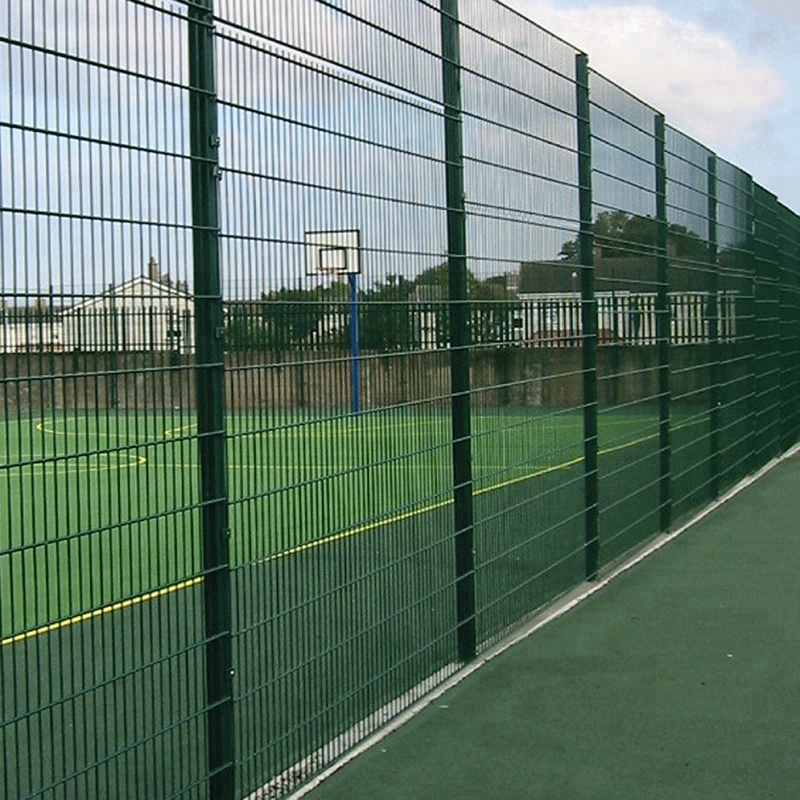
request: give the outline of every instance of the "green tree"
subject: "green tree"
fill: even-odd
[[[440,290],[440,298],[445,301],[449,299],[449,263],[444,261],[421,272],[413,282],[415,286],[437,286]],[[467,285],[467,294],[469,299],[491,299],[494,295],[488,284],[494,279],[490,278],[485,281],[480,281],[468,267],[466,271]]]
[[[649,216],[631,215],[621,210],[600,212],[594,224],[594,235],[595,247],[600,248],[603,258],[622,258],[643,255],[652,255],[657,245],[657,220]],[[708,257],[708,247],[705,241],[685,226],[673,223],[668,226],[668,250],[673,257],[704,262]],[[579,240],[575,238],[564,243],[558,256],[563,260],[573,262],[579,261]]]
[[[269,348],[277,352],[281,352],[294,348],[302,347],[315,331],[320,331],[320,324],[326,315],[335,313],[347,297],[347,285],[337,282],[329,287],[319,286],[312,289],[290,288],[283,288],[266,293],[262,293],[260,305],[262,322],[266,330]]]
[[[436,329],[436,341],[439,346],[447,344],[449,327],[449,269],[446,261],[425,269],[412,281],[401,275],[390,275],[359,293],[359,339],[362,350],[376,352],[393,352],[413,349],[419,346],[419,334],[425,318],[430,323],[430,315],[434,314]],[[510,338],[510,319],[508,304],[505,300],[507,276],[493,276],[481,282],[469,269],[467,274],[468,297],[471,303],[471,323],[476,341],[496,341],[499,337],[504,341]],[[340,332],[345,342],[349,336],[349,321]]]
[[[382,352],[409,349],[412,344],[412,323],[410,309],[410,299],[415,285],[402,276],[388,275],[385,282],[378,282],[370,289],[362,293],[359,298],[359,329],[360,341],[362,349]]]
[[[224,335],[224,347],[229,352],[248,352],[263,351],[268,348],[268,333],[259,316],[243,306],[234,306],[231,310],[225,326]]]

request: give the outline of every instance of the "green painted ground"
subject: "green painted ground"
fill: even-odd
[[[192,420],[177,412],[136,418],[127,414],[8,421],[0,476],[0,507],[4,520],[0,576],[5,643],[0,651],[6,748],[15,766],[8,778],[14,797],[51,791],[64,798],[206,797],[205,654],[196,453]],[[449,416],[438,411],[407,410],[352,416],[292,417],[253,413],[227,419],[232,534],[233,638],[235,671],[237,783],[242,797],[388,703],[453,663],[456,654]],[[473,423],[477,633],[483,648],[556,595],[579,583],[583,577],[584,497],[581,412],[482,410]],[[652,409],[642,407],[600,412],[601,560],[651,535],[657,516],[658,429]],[[674,414],[673,443],[676,447],[677,488],[685,508],[708,492],[708,419],[692,408]]]
[[[200,572],[199,469],[194,424],[184,411],[158,414],[56,412],[44,418],[5,419],[0,460],[0,596],[3,639],[195,578]],[[374,528],[396,518],[422,513],[451,501],[450,417],[438,411],[414,414],[405,410],[314,418],[245,414],[227,419],[233,566],[269,557],[317,541]],[[572,465],[582,456],[582,420],[579,411],[554,413],[497,411],[474,415],[473,472],[477,493],[491,492],[547,470]],[[600,446],[612,453],[654,441],[656,427],[651,414],[619,413],[600,415]]]
[[[664,549],[570,613],[489,663],[396,733],[340,771],[309,796],[314,799],[425,800],[436,797],[572,800],[647,800],[758,798],[795,800],[800,786],[800,766],[796,757],[796,728],[800,701],[795,667],[800,659],[800,587],[795,577],[800,569],[800,458],[795,456]]]

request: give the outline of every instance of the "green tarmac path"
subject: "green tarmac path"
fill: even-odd
[[[562,800],[796,800],[800,797],[800,456],[785,461],[676,539],[565,615],[494,658],[390,736],[337,772],[308,795],[310,800],[357,799]]]

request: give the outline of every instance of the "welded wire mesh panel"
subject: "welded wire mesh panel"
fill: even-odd
[[[183,5],[89,0],[33,3],[5,0],[0,7],[0,447],[0,794],[7,798],[205,797],[206,747],[202,604],[195,447],[189,433],[194,416],[193,343],[188,147],[187,20]]]
[[[718,369],[719,399],[719,477],[721,490],[727,488],[749,472],[752,465],[751,454],[754,447],[754,337],[752,226],[752,179],[727,161],[719,160],[717,166],[718,289],[725,306],[721,317],[729,319],[730,323],[720,325],[721,348]]]
[[[443,128],[440,14],[421,2],[387,9],[357,3],[222,3],[218,5],[217,39],[221,167],[221,271],[226,310],[227,421],[234,616],[237,792],[281,793],[308,778],[453,670],[455,609],[453,600],[452,481]]]
[[[800,439],[800,218],[785,206],[780,206],[779,213],[780,218],[779,249],[780,316],[781,384],[780,392],[781,450],[785,451]]]
[[[461,5],[461,49],[464,120],[464,167],[471,346],[472,471],[475,491],[474,505],[478,639],[488,645],[502,632],[579,578],[583,568],[583,506],[580,266],[574,258],[579,216],[576,102],[576,50],[498,3],[468,2]]]
[[[596,515],[604,564],[714,497],[800,438],[800,219],[744,173],[671,127],[651,108],[587,68],[586,57],[495,0],[417,0],[396,4],[343,0],[0,0],[0,796],[18,799],[281,797],[304,783],[561,592],[596,573]]]
[[[753,192],[754,212],[753,243],[755,278],[754,290],[755,390],[755,415],[756,441],[755,458],[756,466],[761,466],[780,452],[780,333],[779,285],[780,271],[778,203],[776,197],[755,183]]]
[[[724,296],[718,290],[716,258],[716,205],[716,165],[709,150],[675,129],[666,127],[667,206],[669,271],[668,292],[670,318],[671,470],[673,515],[677,520],[713,498],[717,490],[716,480],[718,443],[717,392],[717,361],[719,357],[720,327],[729,324]]]
[[[397,9],[383,3],[366,3],[361,0],[295,0],[290,4],[275,0],[215,0],[216,17],[228,28],[224,36],[257,35],[262,46],[296,60],[309,60],[318,66],[325,64],[345,71],[352,77],[360,76],[370,81],[435,101],[441,99],[441,62],[434,55],[440,47],[439,4],[415,0],[400,14]],[[298,99],[293,92],[303,88],[298,84],[286,84],[276,91],[274,99],[294,104]],[[224,83],[226,77],[221,70],[219,76]],[[314,113],[310,104],[304,112]],[[347,109],[339,106],[338,111],[345,113]]]
[[[600,538],[601,560],[608,561],[659,529],[659,428],[658,341],[659,317],[666,313],[659,305],[657,230],[655,111],[594,72],[590,80],[595,244],[595,279],[598,310],[598,371]]]

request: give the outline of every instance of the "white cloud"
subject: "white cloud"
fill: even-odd
[[[679,20],[651,6],[626,4],[586,8],[557,8],[551,0],[514,0],[514,6],[538,23],[586,51],[594,68],[665,113],[670,123],[714,147],[727,150],[756,140],[759,128],[767,118],[770,110],[783,96],[786,90],[785,82],[777,71],[745,52],[738,50],[731,41],[694,23]],[[771,0],[750,0],[765,6]]]

